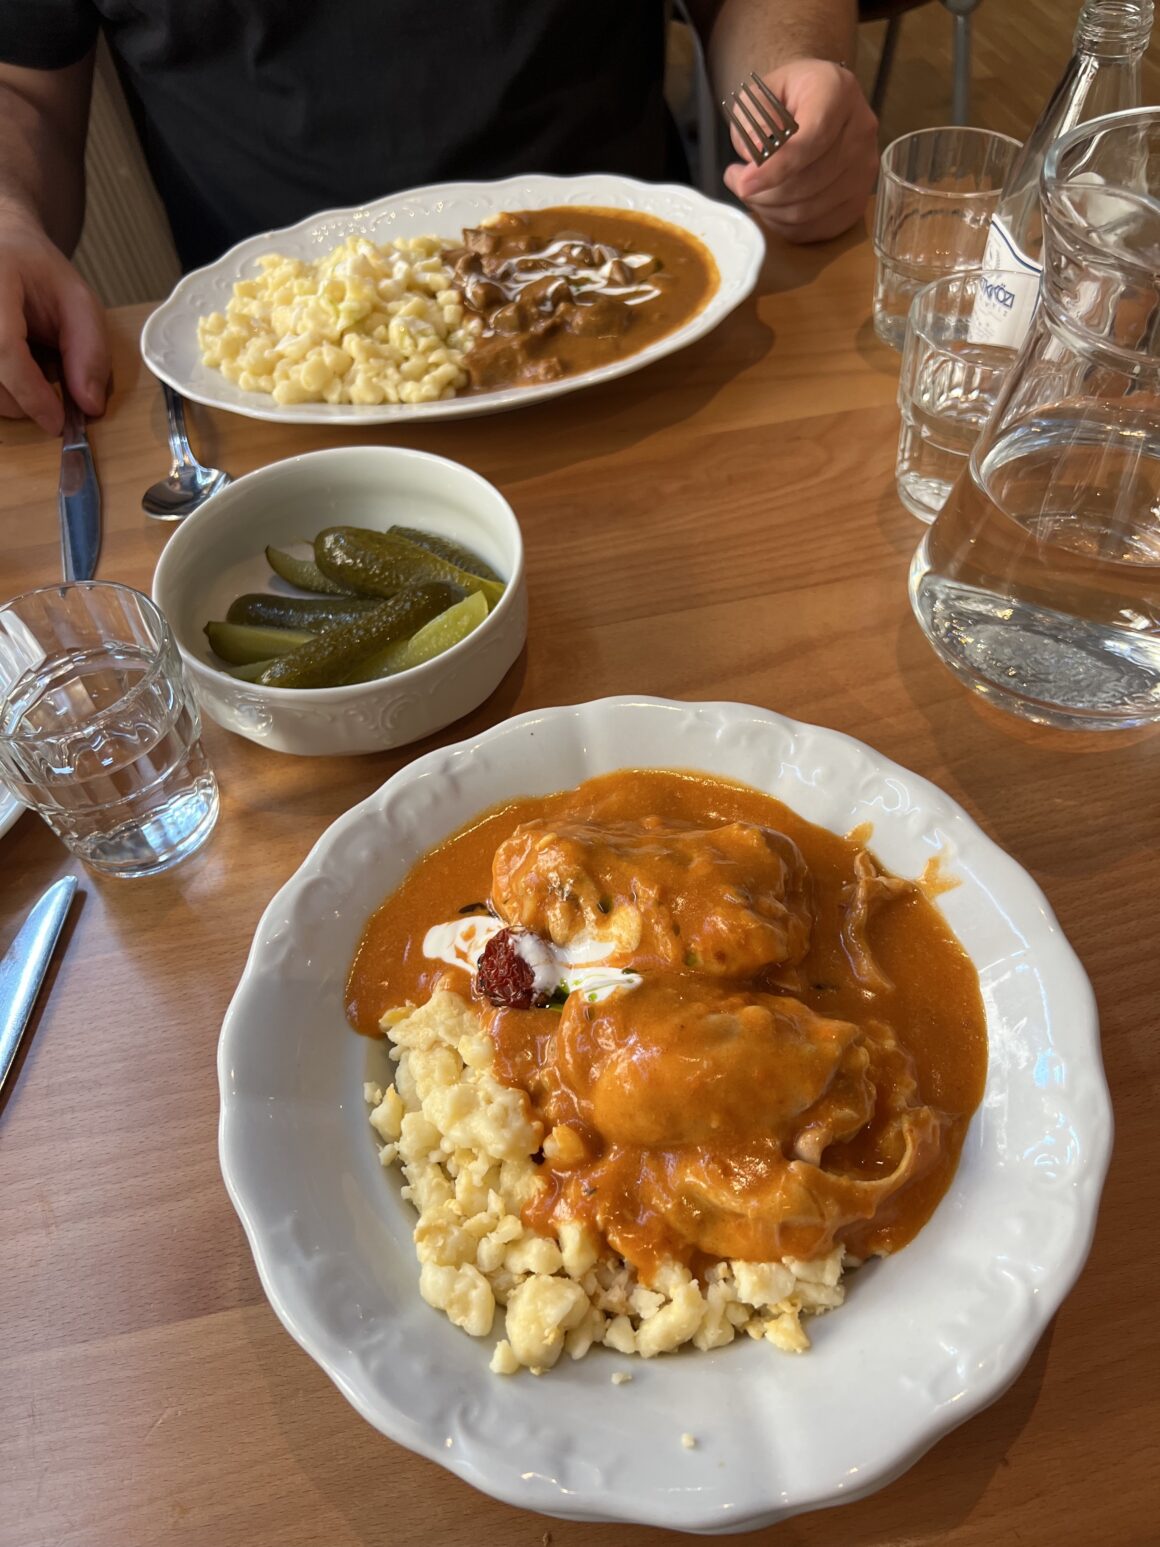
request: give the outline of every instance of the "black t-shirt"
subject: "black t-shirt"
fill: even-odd
[[[184,266],[196,267],[253,232],[293,223],[320,209],[363,203],[412,186],[538,172],[608,171],[650,179],[683,176],[684,157],[662,96],[665,6],[658,0],[354,0],[0,0],[0,61],[35,68],[61,68],[85,56],[102,29],[112,49]]]

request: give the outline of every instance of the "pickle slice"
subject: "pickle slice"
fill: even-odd
[[[281,578],[303,590],[335,596],[348,596],[353,594],[342,585],[328,578],[312,560],[301,558],[273,546],[267,546],[265,553],[271,569]]]
[[[486,599],[481,592],[475,592],[442,612],[408,638],[398,640],[365,661],[352,681],[366,681],[376,677],[392,675],[418,665],[442,653],[471,633],[489,615]]]
[[[451,562],[467,573],[503,584],[500,576],[472,551],[453,540],[410,527],[395,525],[389,529],[389,534],[394,534]]]
[[[262,673],[273,662],[271,657],[263,660],[229,667],[225,669],[224,674],[232,678],[246,682],[257,682]]]
[[[211,647],[218,656],[232,664],[242,665],[265,660],[291,652],[311,642],[319,632],[264,626],[251,626],[228,621],[211,621],[205,625],[205,632]]]
[[[259,625],[302,630],[315,633],[340,622],[348,622],[379,605],[378,599],[358,596],[298,598],[268,593],[246,593],[230,603],[225,622],[232,624]]]
[[[396,535],[349,527],[333,527],[323,530],[315,539],[315,560],[322,573],[337,584],[371,595],[388,595],[403,586],[427,580],[452,582],[465,592],[482,591],[491,606],[503,595],[504,584],[471,574],[446,559]]]
[[[264,685],[291,688],[315,688],[341,685],[356,676],[364,661],[394,640],[410,635],[460,597],[459,589],[443,582],[428,582],[408,587],[354,621],[334,626],[288,654],[275,658],[257,680]]]

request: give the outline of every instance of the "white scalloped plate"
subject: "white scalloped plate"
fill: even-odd
[[[0,837],[9,831],[25,808],[8,790],[0,785]]]
[[[560,1517],[623,1520],[703,1532],[735,1532],[869,1493],[901,1473],[944,1433],[999,1396],[1017,1374],[1078,1274],[1089,1248],[1111,1145],[1111,1109],[1101,1066],[1095,1005],[1088,981],[1037,886],[939,789],[846,736],[746,706],[623,698],[529,713],[415,761],[332,825],[264,914],[219,1042],[221,1167],[274,1311],[372,1425],[500,1500]],[[745,1340],[721,1350],[631,1361],[633,1384],[612,1387],[610,1373],[630,1363],[602,1349],[538,1378],[491,1376],[487,1367],[494,1339],[473,1341],[419,1299],[409,1208],[378,1161],[361,1089],[381,1050],[349,1031],[343,1017],[344,976],[367,917],[422,853],[483,809],[509,796],[549,792],[621,766],[687,767],[741,780],[774,794],[812,821],[841,833],[869,820],[874,850],[895,873],[917,876],[934,854],[959,883],[939,903],[978,968],[988,1015],[989,1077],[954,1183],[931,1221],[906,1251],[852,1275],[846,1306],[812,1325],[813,1351],[797,1358]],[[682,1431],[696,1435],[696,1450],[681,1448]]]
[[[580,177],[523,176],[505,181],[440,185],[391,196],[368,206],[320,213],[288,228],[249,237],[212,264],[182,278],[170,296],[147,319],[141,335],[142,358],[153,373],[193,401],[253,418],[278,422],[352,425],[468,417],[527,405],[635,371],[707,334],[753,291],[764,254],[764,240],[755,222],[735,207],[709,199],[691,188],[641,182],[605,173]],[[643,349],[607,365],[554,382],[414,405],[361,406],[321,404],[277,405],[268,395],[244,391],[202,362],[196,336],[198,317],[226,307],[236,281],[253,273],[256,258],[271,251],[302,258],[317,258],[353,232],[383,243],[401,235],[433,234],[458,239],[463,228],[502,211],[572,205],[613,207],[650,213],[692,232],[711,250],[719,271],[718,289],[688,323]]]

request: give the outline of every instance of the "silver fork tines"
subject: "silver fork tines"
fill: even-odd
[[[730,99],[720,104],[727,119],[737,130],[754,163],[761,166],[799,129],[797,123],[787,108],[756,72],[730,94]]]

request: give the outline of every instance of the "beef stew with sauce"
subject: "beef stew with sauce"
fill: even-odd
[[[484,226],[464,230],[464,246],[447,253],[466,306],[482,319],[483,328],[466,359],[472,393],[546,382],[583,372],[635,353],[684,324],[701,309],[718,286],[717,268],[708,250],[689,233],[649,215],[618,210],[578,207],[504,213]]]

